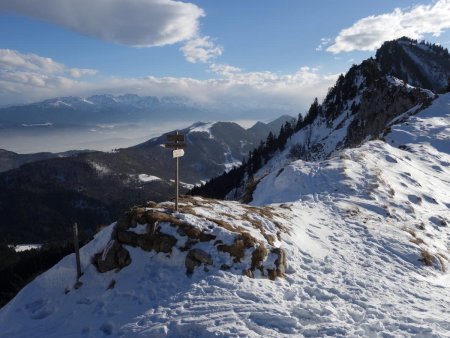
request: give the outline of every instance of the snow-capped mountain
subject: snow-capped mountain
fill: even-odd
[[[117,95],[103,94],[84,98],[72,96],[55,98],[25,105],[0,108],[0,122],[7,126],[12,126],[26,124],[49,123],[60,125],[90,125],[98,123],[126,123],[144,121],[157,121],[177,119],[187,114],[192,118],[197,118],[203,115],[206,108],[183,97],[169,97],[141,96],[134,94]]]
[[[285,150],[279,153],[257,173],[261,179],[254,192],[252,205],[192,197],[183,197],[179,212],[173,212],[173,202],[151,203],[134,209],[96,235],[94,240],[81,249],[82,277],[76,287],[75,258],[73,253],[24,288],[10,303],[0,310],[1,337],[119,336],[124,337],[217,337],[241,336],[252,337],[395,336],[446,337],[450,331],[450,251],[450,180],[450,93],[439,97],[427,108],[415,115],[406,114],[392,123],[383,140],[371,140],[356,148],[345,149],[319,161],[289,160],[290,150],[302,130],[289,141]]]

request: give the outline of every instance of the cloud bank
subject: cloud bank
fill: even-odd
[[[450,28],[450,0],[439,0],[429,5],[419,5],[407,10],[395,9],[393,12],[375,16],[370,16],[359,20],[350,27],[342,30],[335,39],[333,44],[326,49],[327,51],[335,54],[343,52],[349,52],[357,50],[362,51],[372,51],[378,48],[385,41],[391,40],[405,36],[416,39],[421,39],[426,34],[431,34],[438,37],[443,31]]]
[[[50,58],[41,57],[35,54],[23,54],[14,50],[4,49],[0,49],[0,99],[3,104],[7,104],[12,100],[20,100],[21,97],[26,100],[48,96],[62,89],[72,87],[77,83],[76,79],[97,74],[96,70],[91,69],[69,68],[62,64],[54,61]]]
[[[210,37],[206,36],[207,37],[200,37],[190,40],[182,47],[180,49],[183,53],[187,61],[193,63],[199,63],[197,62],[207,63],[221,55],[223,52],[223,46],[217,46],[211,41]]]
[[[76,0],[1,0],[0,5],[0,10],[9,11],[43,20],[55,24],[84,35],[120,44],[139,47],[162,46],[176,43],[196,37],[198,31],[199,19],[205,15],[203,10],[194,4],[171,0]]]
[[[314,97],[322,97],[326,94],[327,88],[334,84],[337,75],[321,75],[318,68],[303,67],[292,74],[280,74],[268,71],[256,72],[248,72],[233,66],[213,63],[209,65],[210,78],[202,80],[186,77],[159,77],[149,76],[136,78],[108,77],[95,76],[96,71],[91,69],[70,68],[49,58],[42,57],[34,54],[25,54],[15,51],[4,49],[0,52],[0,103],[5,104],[15,104],[32,102],[54,97],[74,95],[79,96],[89,96],[94,94],[109,93],[114,94],[135,93],[140,95],[169,96],[185,96],[196,102],[218,107],[233,107],[241,109],[290,110],[294,114],[304,111],[311,103]],[[90,76],[88,80],[83,77]]]

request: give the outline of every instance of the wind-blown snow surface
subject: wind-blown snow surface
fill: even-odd
[[[280,246],[286,250],[289,267],[284,278],[273,281],[263,277],[252,279],[241,275],[241,271],[196,270],[191,277],[186,277],[184,263],[176,251],[169,257],[128,247],[133,263],[119,272],[98,273],[90,263],[91,255],[102,250],[109,240],[113,225],[100,232],[93,241],[82,248],[83,285],[78,290],[74,289],[74,255],[69,256],[27,286],[0,313],[0,337],[100,337],[104,336],[145,337],[238,337],[332,336],[391,337],[448,337],[450,333],[450,174],[450,95],[443,95],[432,106],[402,124],[391,125],[391,133],[385,136],[385,141],[371,141],[356,149],[347,149],[325,161],[309,162],[298,161],[290,163],[287,159],[288,149],[258,174],[263,177],[254,194],[254,205],[271,204],[272,211],[289,232],[281,235]],[[243,209],[239,203],[222,201],[196,209],[196,214],[226,220],[225,213],[238,217]],[[432,266],[425,266],[421,260],[421,251],[427,251],[434,257]],[[114,288],[106,289],[113,278],[116,282]]]

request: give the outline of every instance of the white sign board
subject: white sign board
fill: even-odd
[[[176,158],[184,156],[184,150],[182,149],[175,149],[177,150],[173,150],[173,158]]]

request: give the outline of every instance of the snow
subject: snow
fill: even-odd
[[[104,165],[93,161],[90,161],[91,166],[96,170],[99,175],[107,175],[107,174],[111,173],[111,169]]]
[[[189,190],[193,189],[195,185],[193,184],[180,181],[180,185],[184,188],[185,188]]]
[[[66,107],[73,108],[72,105],[65,102],[61,100],[57,100],[57,101],[50,104],[51,105],[55,107]]]
[[[285,277],[272,281],[258,274],[255,279],[243,276],[240,269],[221,270],[215,265],[208,271],[197,268],[191,277],[185,275],[184,253],[175,247],[171,255],[145,251],[127,246],[133,263],[117,272],[98,273],[91,263],[92,255],[103,250],[111,238],[114,223],[98,233],[93,241],[81,248],[82,286],[75,290],[75,258],[71,254],[24,288],[10,303],[0,310],[0,337],[173,337],[322,337],[327,336],[350,337],[446,337],[450,335],[450,139],[450,94],[441,96],[428,108],[415,115],[405,115],[406,122],[395,121],[384,141],[370,141],[357,148],[336,152],[327,159],[314,162],[289,161],[287,149],[268,163],[258,174],[261,181],[254,192],[252,206],[229,201],[216,201],[197,198],[193,212],[176,212],[177,218],[205,230],[209,229],[224,243],[232,242],[232,231],[214,226],[213,218],[244,229],[260,240],[265,238],[246,218],[256,220],[270,233],[276,232],[275,221],[287,229],[274,244],[286,251],[288,266]],[[217,264],[230,260],[229,254],[220,255],[212,249],[211,242],[200,242],[198,247],[210,253]],[[161,231],[174,236],[183,244],[184,238],[167,223],[161,223]],[[420,259],[424,250],[434,257],[432,266],[425,266]],[[303,131],[293,137],[290,144],[294,144],[306,136]],[[327,132],[318,128],[312,136],[322,139]],[[271,210],[263,217],[253,208]],[[138,225],[134,231],[143,233],[145,225]],[[273,264],[274,256],[269,256],[264,264]],[[113,279],[115,288],[107,288]]]
[[[224,156],[225,160],[224,165],[226,173],[227,172],[239,166],[242,162],[236,159],[232,156],[232,153],[230,148],[227,144],[223,143],[224,150]]]
[[[211,129],[217,122],[213,121],[209,122],[198,122],[189,127],[189,133],[196,132],[202,133],[206,133],[208,134],[210,139],[214,138],[212,134]]]
[[[148,182],[159,181],[162,179],[156,176],[144,174],[139,174],[138,177],[141,182],[143,182],[147,183]]]
[[[30,250],[37,249],[41,248],[42,244],[23,244],[19,245],[9,245],[9,247],[14,249],[17,252],[29,251]]]
[[[179,181],[180,186],[189,190],[193,188],[195,185],[190,183],[182,182],[184,181]],[[175,180],[174,179],[170,179],[169,182],[174,183],[175,183]]]
[[[403,86],[409,90],[407,91],[417,88],[412,86],[411,85],[406,83],[400,79],[397,78],[393,76],[387,76],[388,83],[392,84],[394,86]]]

